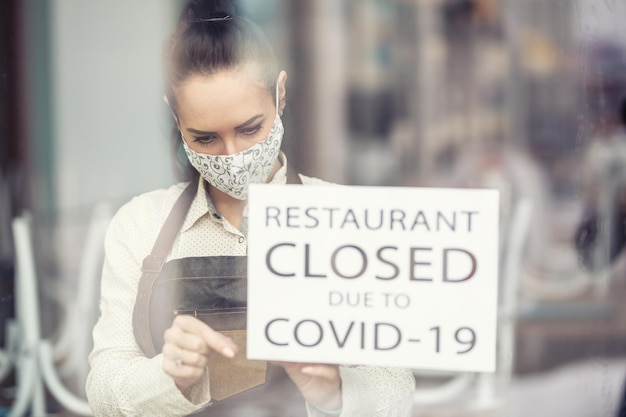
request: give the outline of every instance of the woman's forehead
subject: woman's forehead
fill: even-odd
[[[186,119],[205,118],[209,115],[220,114],[221,118],[232,116],[233,118],[244,117],[251,112],[264,112],[272,102],[272,97],[262,81],[248,71],[234,70],[229,70],[209,75],[199,74],[190,76],[180,86],[176,94],[179,117]]]

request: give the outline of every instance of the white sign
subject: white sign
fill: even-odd
[[[250,187],[248,277],[248,358],[253,359],[356,365],[400,366],[421,369],[490,372],[495,370],[498,269],[498,192],[493,190],[445,189],[322,185],[258,185]]]

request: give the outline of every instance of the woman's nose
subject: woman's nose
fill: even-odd
[[[242,143],[235,138],[225,138],[223,142],[224,152],[224,154],[229,155],[235,154],[244,150],[245,150],[245,147],[242,147]]]

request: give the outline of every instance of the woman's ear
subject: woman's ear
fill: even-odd
[[[286,105],[286,90],[287,74],[284,70],[279,73],[277,82],[278,102],[278,107],[279,105],[278,112],[282,116],[284,109]]]

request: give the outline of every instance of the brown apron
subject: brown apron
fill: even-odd
[[[243,256],[225,256],[185,258],[164,262],[183,223],[197,189],[197,184],[192,183],[182,193],[169,215],[156,241],[151,254],[143,261],[141,278],[133,314],[133,328],[137,342],[148,357],[153,357],[162,350],[164,331],[169,328],[174,317],[179,314],[191,314],[208,324],[212,328],[232,338],[240,349],[234,360],[215,355],[208,367],[212,405],[198,415],[224,417],[241,415],[246,410],[254,410],[253,415],[263,415],[263,409],[271,416],[306,416],[304,402],[297,389],[281,367],[269,365],[264,361],[246,360],[247,278],[247,258]],[[301,183],[297,173],[288,171],[287,184]]]

